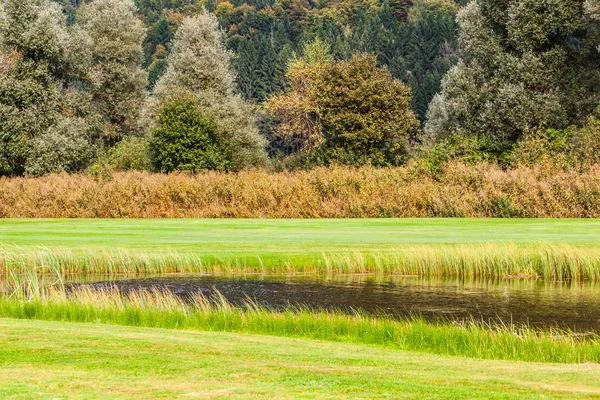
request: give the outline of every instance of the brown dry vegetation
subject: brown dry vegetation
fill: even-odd
[[[600,164],[582,172],[557,170],[542,168],[519,168],[506,171],[491,165],[468,166],[460,164],[448,164],[442,173],[433,175],[417,164],[388,169],[331,167],[305,171],[272,173],[262,170],[253,170],[237,173],[169,174],[154,174],[146,172],[116,173],[106,180],[87,175],[56,174],[40,178],[0,178],[0,217],[8,218],[21,217],[59,218],[67,217],[140,218],[221,217],[258,218],[327,218],[362,217],[600,217]]]

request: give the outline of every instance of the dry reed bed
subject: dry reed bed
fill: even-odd
[[[118,173],[106,180],[87,175],[56,174],[40,178],[0,178],[0,217],[9,218],[23,217],[44,218],[178,218],[182,217],[207,218],[235,217],[246,218],[449,217],[600,217],[600,164],[584,172],[522,168],[505,171],[493,165],[466,166],[452,163],[435,177],[416,163],[404,167],[385,169],[331,167],[307,171],[272,173],[262,170],[253,170],[234,173],[173,174],[169,175],[140,172]]]
[[[194,273],[229,274],[258,272],[275,274],[290,273],[366,273],[412,275],[428,277],[500,278],[521,277],[533,277],[551,280],[600,280],[600,248],[591,247],[579,248],[568,245],[538,244],[524,247],[513,244],[475,244],[471,245],[409,245],[381,253],[369,252],[326,253],[310,255],[263,258],[259,255],[233,256],[218,256],[168,250],[158,252],[124,249],[113,250],[103,249],[77,250],[46,248],[21,248],[16,246],[0,248],[0,276],[35,276],[46,273],[56,273],[62,276],[76,274],[135,275],[175,273]]]

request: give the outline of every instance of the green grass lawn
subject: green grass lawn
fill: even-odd
[[[600,220],[438,219],[254,220],[223,220],[195,219],[165,220],[17,220],[0,220],[0,268],[11,269],[16,265],[57,266],[63,272],[128,273],[199,272],[311,271],[344,272],[387,272],[404,274],[494,277],[512,275],[535,276],[551,279],[600,279]]]
[[[472,359],[411,352],[356,343],[230,333],[204,332],[96,324],[7,319],[0,319],[0,398],[38,399],[75,398],[370,398],[600,398],[600,364],[546,364]],[[13,272],[21,270],[30,281],[40,272],[74,273],[87,272],[145,273],[233,271],[242,259],[241,271],[264,268],[267,259],[273,271],[292,260],[282,271],[374,272],[415,273],[447,275],[500,276],[519,274],[557,279],[568,277],[600,280],[600,220],[500,220],[474,219],[330,220],[0,220],[0,272],[21,282]],[[24,318],[31,318],[32,302],[15,299],[27,312]],[[73,320],[99,321],[95,318],[76,319],[81,315],[93,315],[88,311],[72,314]],[[323,253],[343,255],[335,262]],[[245,257],[253,258],[255,265],[245,264]],[[375,254],[367,261],[362,254]],[[344,259],[344,252],[355,256]]]
[[[199,252],[222,253],[283,253],[335,251],[385,250],[412,244],[459,244],[504,243],[531,244],[540,242],[551,243],[563,243],[579,246],[595,245],[600,242],[600,220],[480,219],[360,219],[326,220],[272,220],[198,219],[108,220],[104,219],[82,220],[56,219],[47,220],[19,219],[0,220],[0,244],[6,245],[59,247],[72,249],[83,248],[123,248],[153,250],[167,247],[183,251],[190,250]]]
[[[84,399],[171,398],[370,398],[468,398],[495,399],[600,398],[600,364],[564,365],[478,360],[399,351],[370,346],[239,334],[178,331],[103,325],[0,319],[0,398],[19,399],[40,399],[79,398]]]

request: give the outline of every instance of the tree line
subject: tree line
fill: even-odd
[[[0,49],[0,175],[41,175],[52,172],[100,171],[147,169],[162,171],[238,170],[253,166],[296,168],[335,164],[388,166],[419,158],[435,170],[449,158],[470,162],[524,163],[532,165],[547,160],[569,166],[598,162],[600,143],[597,104],[600,93],[600,7],[596,0],[484,0],[468,4],[446,0],[422,0],[311,2],[304,0],[197,1],[192,0],[1,0]]]

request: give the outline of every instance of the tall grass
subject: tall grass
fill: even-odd
[[[75,250],[41,247],[37,248],[9,246],[0,248],[0,274],[14,274],[21,275],[47,273],[66,275],[76,274],[113,275],[152,275],[170,273],[193,273],[230,274],[255,272],[276,274],[293,272],[314,273],[370,273],[412,275],[431,277],[488,278],[533,277],[551,280],[600,280],[600,248],[591,247],[579,248],[568,245],[540,244],[522,246],[511,244],[427,245],[409,245],[385,252],[355,252],[289,255],[280,254],[233,256],[220,256],[170,250],[160,251],[147,251],[139,249],[99,249]]]
[[[56,174],[40,178],[0,178],[0,217],[87,218],[167,218],[194,217],[285,218],[408,217],[600,217],[600,164],[584,172],[531,168],[521,168],[505,171],[493,165],[469,166],[449,163],[440,173],[433,174],[418,164],[411,164],[403,167],[384,169],[370,168],[318,168],[307,171],[272,173],[262,170],[243,171],[239,173],[157,174],[142,172],[118,173],[106,180],[87,175]]]
[[[347,315],[331,312],[316,312],[301,309],[279,312],[265,310],[250,302],[246,308],[234,307],[221,297],[213,302],[202,296],[195,297],[193,302],[185,302],[168,291],[141,291],[125,293],[115,289],[92,290],[88,288],[80,288],[69,294],[63,290],[49,290],[29,299],[19,298],[0,298],[0,317],[78,322],[88,322],[159,328],[250,333],[357,343],[386,346],[397,349],[431,352],[436,354],[495,359],[565,363],[600,362],[600,339],[594,335],[582,335],[560,330],[540,331],[523,326],[505,325],[491,325],[480,322],[428,322],[417,317],[401,321],[382,318],[369,317],[361,314]]]

